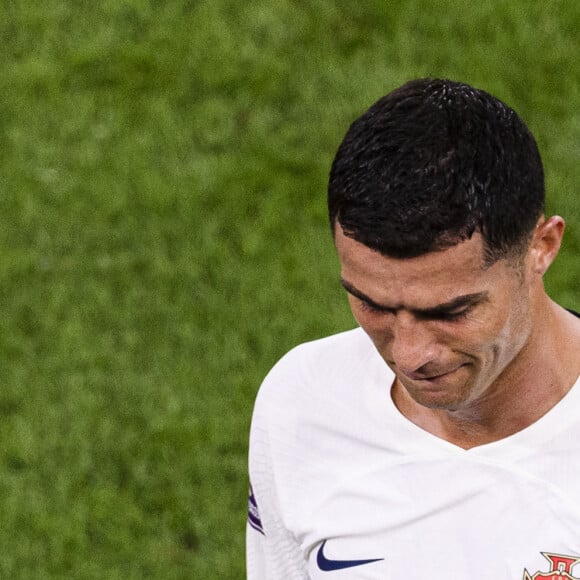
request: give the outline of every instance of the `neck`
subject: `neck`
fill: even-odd
[[[433,409],[421,406],[413,400],[397,379],[393,387],[393,400],[403,415],[425,430],[457,446],[467,449],[500,440],[526,428],[538,420],[557,404],[573,386],[580,373],[580,363],[577,355],[580,348],[580,320],[548,300],[545,307],[533,326],[529,339],[515,358],[499,375],[480,398],[468,402],[459,409]]]

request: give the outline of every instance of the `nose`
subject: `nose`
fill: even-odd
[[[425,370],[421,372],[430,363],[436,361],[438,348],[436,340],[426,321],[417,320],[413,315],[400,312],[397,316],[392,329],[391,357],[398,370],[411,378],[421,378]]]

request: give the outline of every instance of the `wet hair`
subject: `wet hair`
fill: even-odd
[[[528,128],[512,109],[490,94],[465,84],[443,79],[417,79],[409,82],[380,99],[352,124],[338,150],[331,169],[328,192],[329,217],[333,231],[338,221],[346,235],[389,257],[408,258],[447,248],[470,238],[476,231],[483,235],[486,265],[511,255],[521,255],[544,209],[545,191],[542,161],[534,138]]]

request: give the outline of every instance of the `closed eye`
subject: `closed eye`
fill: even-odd
[[[360,306],[362,311],[379,314],[384,314],[392,311],[387,309],[366,301],[359,299]]]
[[[467,317],[473,307],[473,305],[458,311],[448,312],[441,311],[443,312],[418,312],[414,314],[418,319],[448,322],[457,322]],[[376,314],[384,314],[391,313],[392,310],[379,306],[365,300],[359,300],[361,311]]]
[[[449,312],[443,312],[425,313],[420,315],[420,318],[431,320],[438,320],[446,322],[455,322],[460,321],[468,316],[472,309],[471,305],[470,307],[464,309],[459,311]]]
[[[360,306],[362,311],[376,313],[380,312],[380,309],[366,302],[361,300],[360,302]]]
[[[445,303],[432,308],[422,309],[408,309],[418,320],[449,322],[450,323],[459,322],[468,316],[474,308],[488,301],[488,292],[484,291],[476,293],[458,296]],[[357,299],[358,305],[361,311],[373,314],[395,314],[404,307],[400,306],[396,307],[389,307],[378,304],[358,290],[353,285],[341,278],[341,284],[351,296]]]

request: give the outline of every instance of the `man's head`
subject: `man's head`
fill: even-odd
[[[330,218],[342,269],[342,284],[348,292],[353,315],[398,377],[399,391],[422,406],[455,411],[472,408],[496,396],[503,376],[512,385],[514,375],[523,380],[538,345],[547,302],[541,278],[558,252],[564,227],[562,217],[543,217],[544,195],[543,170],[534,138],[512,110],[489,95],[465,85],[441,80],[420,80],[409,83],[382,99],[352,125],[333,163],[329,189]]]
[[[382,98],[352,124],[337,152],[330,175],[328,200],[331,225],[340,224],[346,235],[387,256],[398,258],[413,257],[452,246],[471,237],[476,230],[483,235],[486,262],[490,264],[500,258],[522,252],[544,208],[544,178],[541,160],[534,138],[515,112],[493,96],[464,84],[447,80],[423,79],[409,82]]]

